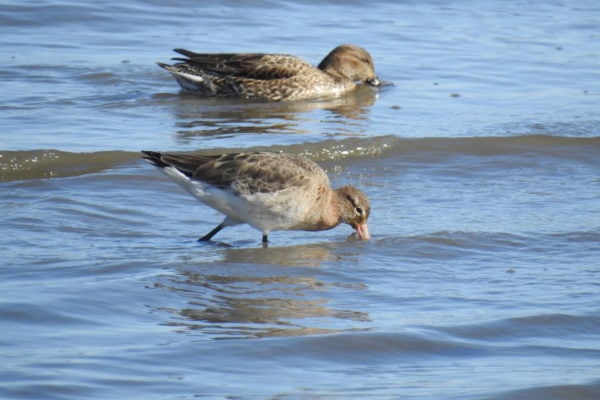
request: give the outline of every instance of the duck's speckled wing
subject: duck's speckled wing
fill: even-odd
[[[215,53],[206,54],[193,52],[183,49],[176,49],[174,50],[188,58],[175,58],[174,60],[187,64],[187,68],[196,68],[206,73],[214,74],[219,76],[242,77],[253,79],[268,80],[289,78],[304,73],[308,70],[314,70],[313,66],[297,57],[283,54],[243,53]]]

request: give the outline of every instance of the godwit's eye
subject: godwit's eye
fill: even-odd
[[[361,215],[363,214],[363,209],[359,207],[356,207],[355,209],[358,214]]]

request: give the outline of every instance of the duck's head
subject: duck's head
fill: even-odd
[[[364,49],[358,46],[350,44],[343,44],[332,50],[321,62],[318,66],[318,68],[334,76],[347,78],[355,82],[360,81],[368,84],[377,88],[381,83],[375,72],[373,60],[370,54]]]

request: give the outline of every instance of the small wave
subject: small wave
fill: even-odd
[[[411,357],[424,358],[456,356],[465,357],[474,357],[483,355],[487,352],[483,346],[456,341],[449,340],[427,335],[422,332],[413,333],[385,332],[348,332],[325,335],[309,335],[294,338],[296,345],[292,348],[286,346],[280,349],[274,349],[275,354],[280,353],[292,358],[303,358],[316,359],[325,357],[331,363],[359,363],[363,364],[391,362],[395,363],[400,359],[407,359]]]
[[[402,157],[412,161],[425,162],[436,162],[447,157],[465,155],[485,157],[507,155],[535,155],[598,162],[597,156],[600,152],[600,137],[563,137],[539,135],[508,137],[428,138],[403,138],[389,135],[364,138],[331,139],[313,143],[308,143],[240,148],[216,148],[197,150],[199,154],[219,154],[227,152],[250,151],[280,151],[304,155],[318,162],[340,162],[349,163],[355,160],[376,159],[384,159],[392,157]],[[105,151],[86,153],[78,153],[55,150],[0,151],[0,181],[64,177],[97,172],[140,157],[137,151]]]
[[[513,342],[518,339],[545,338],[562,338],[580,335],[588,335],[600,329],[600,318],[592,315],[548,314],[542,314],[523,317],[515,317],[478,325],[448,327],[439,330],[447,334],[464,340],[491,341],[508,341]]]
[[[552,400],[582,399],[596,399],[600,398],[600,381],[584,384],[558,385],[534,387],[508,391],[495,394],[493,397],[483,397],[484,400],[490,399],[525,400],[537,399]]]
[[[440,158],[457,155],[483,156],[524,155],[537,155],[573,159],[580,159],[587,157],[593,160],[598,160],[597,155],[600,151],[600,137],[572,137],[541,135],[532,135],[505,137],[464,137],[456,138],[448,137],[406,138],[389,135],[364,138],[349,138],[342,140],[333,139],[314,143],[306,143],[284,147],[276,146],[276,148],[285,151],[305,154],[316,161],[323,161],[362,158],[373,158],[406,157],[413,160],[434,161]]]
[[[74,176],[98,172],[138,157],[138,153],[119,151],[104,151],[88,153],[76,153],[53,150],[32,150],[30,151],[0,151],[0,181],[53,178]]]
[[[400,138],[394,143],[393,150],[395,154],[423,154],[428,153],[447,154],[460,154],[480,156],[527,154],[553,155],[561,157],[578,157],[582,150],[595,148],[594,152],[597,152],[600,142],[600,137],[573,137],[542,135],[525,135],[523,136],[491,137],[470,137],[448,138],[441,137],[427,138]]]

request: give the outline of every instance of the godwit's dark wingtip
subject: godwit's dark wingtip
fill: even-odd
[[[159,152],[142,150],[141,153],[145,154],[141,157],[150,162],[154,165],[161,168],[168,166],[168,164],[163,161],[162,158],[162,154]]]

